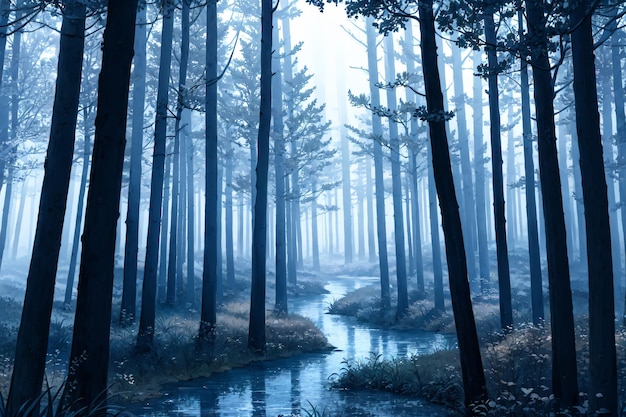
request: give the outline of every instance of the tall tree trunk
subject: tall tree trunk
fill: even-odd
[[[463,77],[461,50],[459,47],[452,46],[454,97],[459,144],[459,148],[462,176],[462,190],[464,198],[464,216],[462,220],[468,266],[468,277],[470,282],[474,282],[477,276],[475,251],[476,231],[476,214],[472,178],[472,170],[469,152],[469,136],[467,126],[465,95]]]
[[[419,196],[417,190],[417,182],[418,178],[416,157],[419,152],[418,127],[418,120],[413,117],[410,122],[410,133],[411,142],[408,147],[409,151],[409,167],[410,173],[409,178],[410,184],[409,188],[411,197],[411,217],[413,228],[413,254],[415,261],[415,268],[417,280],[417,287],[418,293],[423,296],[425,287],[424,282],[424,273],[422,253],[421,231],[419,209]],[[412,22],[407,22],[405,34],[405,49],[408,53],[406,68],[409,74],[415,73],[415,56],[413,48],[413,35]],[[406,92],[408,100],[417,103],[418,96],[410,88]]]
[[[592,30],[592,13],[595,6],[592,1],[582,1],[575,7],[570,16],[572,24],[576,25],[571,37],[574,74],[573,82],[576,111],[576,124],[581,158],[580,159],[587,237],[589,281],[589,367],[591,375],[590,392],[590,407],[592,411],[606,413],[613,416],[618,416],[616,349],[615,344],[613,271],[609,211],[600,128],[594,52],[594,42]],[[605,103],[609,102],[605,96]]]
[[[179,274],[179,269],[182,270],[179,266],[180,261],[178,257],[179,253],[179,246],[184,244],[179,238],[180,217],[179,204],[181,201],[181,191],[183,180],[181,176],[181,166],[185,164],[181,159],[181,139],[181,124],[182,112],[185,105],[186,97],[186,89],[187,71],[189,55],[189,4],[188,0],[183,0],[182,4],[181,25],[181,48],[176,116],[174,139],[172,195],[171,198],[171,217],[169,243],[168,271],[166,304],[171,305],[175,304],[176,293],[182,294],[183,280],[182,274]]]
[[[379,115],[372,113],[372,127],[375,179],[376,213],[378,250],[379,256],[379,266],[381,289],[381,307],[386,308],[390,307],[391,303],[389,279],[389,268],[388,264],[385,213],[383,166],[383,154],[381,142],[383,133],[382,123]],[[376,84],[378,83],[378,67],[376,34],[374,30],[372,18],[366,18],[366,25],[369,83],[371,98],[371,104],[375,108],[380,106],[380,91]],[[331,226],[328,230],[332,230]]]
[[[109,339],[113,283],[116,223],[118,219],[124,156],[126,123],[131,64],[133,51],[137,0],[109,0],[106,26],[104,36],[102,63],[98,87],[98,96],[93,155],[89,189],[87,200],[76,310],[67,384],[64,394],[67,402],[75,409],[93,407],[106,391],[109,354]]]
[[[487,218],[485,186],[485,143],[483,137],[483,83],[480,77],[475,76],[473,82],[473,118],[474,152],[475,189],[477,236],[479,259],[480,288],[483,293],[488,289],[490,280],[489,262],[489,258],[487,238]],[[473,54],[473,66],[476,67],[482,63],[481,53],[476,50]]]
[[[79,247],[80,237],[82,233],[82,223],[86,190],[89,168],[90,149],[91,149],[89,134],[90,122],[88,115],[89,113],[85,106],[83,109],[83,133],[84,137],[83,164],[81,176],[81,181],[79,190],[78,205],[77,209],[71,255],[69,269],[67,278],[64,302],[65,306],[70,307],[71,303],[74,284]]]
[[[401,317],[405,315],[408,310],[408,300],[404,231],[402,203],[402,189],[400,159],[400,148],[398,130],[396,122],[389,118],[389,136],[390,154],[392,173],[392,190],[394,221],[394,229],[396,260],[397,296],[397,306],[396,317]],[[385,56],[385,74],[389,82],[393,82],[395,78],[394,47],[392,34],[390,33],[384,38]],[[397,102],[395,89],[387,89],[387,105],[391,112],[396,111],[397,107]]]
[[[195,305],[195,211],[195,205],[194,201],[195,195],[194,179],[193,148],[193,144],[191,122],[191,111],[188,109],[184,109],[182,114],[184,137],[186,141],[185,145],[187,148],[187,196],[188,200],[187,205],[187,277],[186,298],[187,302],[193,306]]]
[[[8,164],[8,174],[6,180],[6,187],[2,213],[0,235],[0,266],[4,258],[4,254],[8,233],[8,222],[11,205],[12,193],[14,178],[15,162],[13,157],[9,157]],[[12,155],[13,150],[11,152]]]
[[[615,115],[617,131],[616,134],[616,141],[618,145],[618,168],[619,182],[620,202],[626,202],[626,119],[624,97],[623,72],[621,62],[622,59],[620,38],[615,31],[617,25],[615,21],[609,29],[613,29],[613,35],[611,39],[611,58],[613,87],[615,106]],[[621,204],[620,206],[622,229],[624,241],[624,246],[626,249],[626,204]],[[624,311],[621,322],[626,326],[626,310]],[[623,307],[626,309],[626,301]]]
[[[499,301],[501,325],[502,330],[513,327],[511,291],[506,228],[504,190],[504,185],[502,168],[503,162],[501,144],[501,131],[498,78],[497,70],[498,66],[497,52],[495,46],[497,44],[495,24],[492,12],[488,12],[484,19],[486,45],[485,49],[488,57],[489,74],[488,78],[490,119],[490,134],[492,154],[492,172],[494,208],[498,273]]]
[[[225,179],[226,183],[225,196],[225,202],[226,208],[225,217],[226,273],[226,281],[232,286],[235,281],[234,243],[233,240],[233,185],[233,151],[232,140],[235,138],[229,138],[225,142]]]
[[[527,20],[529,31],[529,38],[537,40],[536,47],[531,48],[531,65],[533,70],[534,92],[536,112],[539,158],[539,166],[543,207],[545,222],[552,338],[552,377],[553,393],[559,402],[558,406],[565,408],[576,404],[578,397],[577,371],[573,314],[565,225],[557,154],[553,104],[554,90],[550,68],[546,30],[546,18],[544,14],[544,0],[528,0],[527,4]]]
[[[506,229],[508,242],[514,247],[518,238],[517,233],[517,224],[516,213],[518,204],[516,200],[517,192],[517,188],[512,186],[516,181],[515,152],[515,139],[513,127],[514,122],[513,95],[510,93],[508,98],[507,109],[507,121],[510,126],[507,133],[507,168],[506,181],[503,185],[506,191],[506,198],[508,202],[506,213],[507,225]]]
[[[165,303],[167,288],[167,275],[168,233],[170,218],[170,212],[169,207],[171,184],[171,171],[173,148],[171,142],[169,147],[166,143],[166,152],[164,160],[165,168],[164,166],[163,192],[161,217],[162,221],[160,232],[160,236],[158,264],[158,300]]]
[[[315,176],[312,176],[311,183],[312,190],[311,211],[311,244],[312,248],[313,268],[316,272],[320,270],[319,247],[317,209],[317,184]]]
[[[266,237],[267,191],[269,156],[269,139],[270,133],[271,111],[272,45],[272,17],[273,13],[271,0],[262,0],[261,37],[261,67],[260,118],[258,136],[258,154],[255,211],[255,219],[253,229],[252,260],[252,278],[248,346],[253,352],[260,354],[265,353],[265,312],[266,260],[265,251]]]
[[[69,186],[75,136],[84,45],[85,17],[85,5],[77,1],[68,1],[65,6],[60,38],[58,68],[52,120],[42,188],[41,192],[33,250],[28,274],[21,320],[16,343],[16,351],[9,395],[7,403],[7,415],[14,415],[24,403],[40,395],[44,375],[52,306],[63,224],[66,208],[66,199]],[[6,40],[0,36],[0,41]],[[4,49],[0,44],[0,51]]]
[[[484,401],[487,397],[486,385],[470,295],[465,252],[461,222],[455,191],[446,132],[446,120],[440,116],[444,111],[444,104],[442,90],[437,63],[437,54],[433,8],[433,0],[426,0],[419,3],[420,29],[420,43],[428,114],[437,116],[428,118],[432,154],[434,177],[441,209],[449,274],[449,283],[456,328],[459,345],[460,359],[466,408],[472,404]]]
[[[146,7],[141,7],[137,14],[137,19],[135,33],[133,82],[131,155],[130,160],[128,196],[128,205],[126,221],[126,228],[123,285],[120,318],[120,324],[134,323],[136,316],[137,276],[139,230],[139,222],[141,195],[142,158],[144,125],[144,109],[146,93],[146,40],[147,36],[146,29]],[[66,304],[68,304],[66,295]]]
[[[432,145],[429,137],[427,140],[428,174],[429,210],[430,227],[431,237],[431,249],[433,269],[434,284],[434,309],[439,312],[445,312],[445,307],[443,281],[443,268],[441,258],[441,249],[439,231],[439,217],[437,207],[437,191],[435,186],[435,182],[433,169],[432,150]]]
[[[159,238],[161,226],[161,218],[165,163],[169,86],[171,67],[174,3],[170,0],[166,0],[163,9],[163,22],[156,111],[153,160],[150,195],[148,230],[142,292],[142,305],[136,347],[139,352],[152,351],[153,345],[156,310],[156,301],[157,267],[159,259]]]
[[[530,269],[532,314],[533,318],[533,324],[540,325],[545,318],[544,311],[542,278],[536,204],[535,193],[535,174],[533,154],[533,147],[529,85],[528,66],[526,59],[521,59],[521,101],[522,121],[525,182],[526,211]],[[518,21],[523,22],[523,14],[521,9],[518,13]],[[524,37],[522,23],[519,28],[520,40]]]
[[[376,262],[376,253],[375,238],[374,203],[371,160],[370,158],[366,158],[366,196],[367,218],[367,230],[368,252],[368,259],[370,263]]]
[[[586,241],[585,219],[584,210],[584,205],[582,201],[582,181],[579,162],[580,157],[580,153],[576,137],[575,118],[576,117],[568,117],[568,122],[571,126],[569,130],[572,138],[572,147],[571,151],[573,164],[574,187],[575,197],[576,195],[575,203],[577,214],[577,228],[579,245],[578,248],[578,261],[583,270],[588,270],[586,255],[587,254]]]
[[[283,111],[282,88],[282,80],[280,52],[274,58],[272,65],[273,74],[272,79],[272,108],[275,172],[275,202],[276,208],[275,213],[276,217],[275,228],[276,233],[275,278],[275,309],[278,314],[287,314],[287,273],[285,236],[285,153]],[[280,44],[278,27],[275,14],[274,23],[272,44],[278,48]]]
[[[365,220],[364,195],[365,193],[363,181],[363,177],[360,172],[357,179],[357,210],[358,218],[357,222],[358,236],[358,256],[360,261],[365,260],[365,235],[366,231],[365,224]],[[364,163],[361,162],[359,165],[360,168],[365,168]]]
[[[12,248],[11,257],[12,260],[15,260],[17,256],[19,245],[22,228],[23,216],[25,204],[26,194],[27,194],[26,189],[26,178],[24,178],[22,182],[20,193],[20,197],[18,210],[14,233],[13,234],[13,239],[11,247]]]
[[[203,263],[201,313],[199,329],[199,343],[208,343],[210,349],[213,341],[216,322],[218,270],[222,266],[218,264],[218,227],[217,223],[218,199],[222,197],[218,192],[218,145],[217,102],[217,90],[218,36],[217,6],[216,1],[210,1],[207,5],[206,72],[207,83],[205,102],[205,139],[206,143],[205,156],[206,160],[205,181],[205,225]]]
[[[564,129],[563,125],[557,126],[559,137],[557,145],[560,171],[559,172],[563,196],[563,208],[567,234],[566,238],[567,242],[568,259],[573,259],[573,249],[574,245],[573,240],[573,231],[574,229],[572,220],[573,220],[571,203],[572,195],[570,191],[569,182],[568,161],[566,136],[563,131]]]

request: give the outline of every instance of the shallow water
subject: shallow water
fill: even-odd
[[[324,314],[330,302],[355,289],[377,283],[377,278],[340,277],[325,286],[331,294],[290,299],[290,311],[310,318],[327,335],[329,342],[338,349],[329,353],[308,354],[269,362],[260,362],[197,380],[168,385],[163,389],[168,393],[162,397],[129,407],[127,411],[137,416],[242,416],[265,417],[312,415],[315,409],[323,416],[426,416],[447,415],[444,410],[408,397],[373,391],[342,391],[330,388],[329,376],[340,371],[345,359],[366,359],[371,354],[378,354],[386,358],[405,356],[411,354],[422,354],[449,347],[456,342],[452,336],[411,330],[391,330],[371,329],[351,318]]]

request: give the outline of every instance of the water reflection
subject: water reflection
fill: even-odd
[[[263,363],[259,362],[246,367],[217,374],[209,378],[175,384],[166,387],[169,395],[129,409],[132,414],[140,416],[197,416],[208,417],[249,416],[256,417],[297,416],[306,415],[315,408],[326,415],[359,416],[427,416],[446,415],[439,409],[410,398],[377,392],[347,392],[330,389],[328,377],[333,373],[340,371],[344,359],[366,359],[371,353],[378,354],[385,358],[423,353],[447,347],[452,343],[449,336],[411,331],[370,329],[353,319],[325,314],[327,305],[333,300],[356,288],[375,283],[375,279],[370,278],[335,279],[327,287],[331,294],[304,299],[300,298],[288,308],[292,311],[311,318],[337,349],[328,354],[310,354]]]

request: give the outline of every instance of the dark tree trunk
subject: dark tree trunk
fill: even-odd
[[[463,228],[468,266],[468,277],[471,283],[475,282],[477,274],[476,269],[475,245],[476,237],[476,214],[472,178],[472,170],[469,152],[469,138],[465,108],[465,97],[461,53],[461,49],[453,45],[452,49],[453,71],[454,99],[458,132],[459,148],[462,176],[462,188],[464,199],[464,206]]]
[[[591,376],[590,392],[589,394],[591,410],[614,416],[618,415],[616,354],[615,343],[613,271],[607,190],[605,177],[597,94],[593,35],[592,30],[592,10],[594,3],[587,0],[579,3],[571,13],[571,23],[576,25],[571,37],[574,74],[573,86],[575,98],[577,134],[581,157],[580,161],[587,236],[589,284],[589,365]]]
[[[72,163],[79,98],[85,27],[85,5],[75,1],[66,2],[66,8],[61,29],[56,87],[51,127],[33,249],[27,280],[22,316],[17,337],[15,360],[7,406],[7,415],[14,415],[24,403],[40,395],[44,373],[56,274]]]
[[[496,238],[500,316],[502,329],[510,329],[513,325],[511,291],[507,241],[505,211],[504,186],[502,167],[503,163],[501,144],[501,129],[499,99],[498,76],[497,72],[498,62],[495,46],[497,42],[493,14],[487,13],[484,19],[486,45],[485,49],[488,57],[489,72],[488,81],[490,120],[490,134],[492,154],[492,173],[494,204],[494,214]]]
[[[262,0],[261,37],[261,67],[260,118],[258,136],[258,159],[256,171],[257,180],[256,185],[255,218],[253,225],[252,264],[252,278],[248,346],[253,352],[260,354],[265,353],[265,298],[266,274],[265,270],[266,262],[266,236],[267,194],[269,155],[269,144],[271,113],[272,44],[272,17],[273,13],[271,0]]]
[[[389,280],[389,271],[387,251],[384,191],[383,164],[383,153],[381,143],[383,132],[381,117],[372,112],[373,145],[375,178],[376,214],[377,230],[377,236],[379,256],[379,266],[381,281],[381,304],[382,308],[390,308],[391,302]],[[373,19],[369,18],[366,21],[369,84],[371,96],[371,105],[375,108],[380,106],[380,94],[379,89],[376,85],[378,81],[377,44],[375,31],[373,27]]]
[[[428,121],[432,151],[434,177],[440,204],[448,264],[450,290],[458,340],[463,383],[466,407],[485,400],[487,396],[486,386],[471,300],[461,222],[454,185],[445,125],[445,119],[440,116],[445,111],[437,61],[437,51],[435,39],[435,29],[432,0],[426,0],[419,3],[420,27],[420,43],[428,114],[437,115]]]
[[[615,105],[615,115],[617,131],[615,139],[618,145],[618,155],[617,159],[618,163],[620,202],[626,201],[626,118],[625,109],[623,76],[620,51],[622,46],[620,42],[620,38],[617,33],[613,33],[611,44],[611,56],[613,88]],[[625,239],[624,246],[626,249],[626,207],[623,203],[620,208],[621,214],[623,238]],[[623,312],[622,325],[626,325],[626,312]],[[608,29],[616,29],[616,23],[614,23],[612,28]],[[624,305],[626,307],[626,301]]]
[[[102,401],[108,385],[107,379],[113,281],[116,225],[119,215],[119,207],[124,156],[126,123],[131,64],[133,51],[137,0],[109,0],[106,28],[104,34],[102,64],[99,81],[94,145],[89,189],[87,200],[75,320],[65,395],[67,403],[76,409],[83,407],[92,408],[97,401]]]
[[[226,204],[225,221],[226,276],[226,280],[231,286],[235,281],[234,242],[233,239],[233,189],[232,185],[233,179],[233,150],[232,141],[234,138],[229,138],[225,142],[226,153],[225,162],[225,188],[225,206]]]
[[[195,205],[194,200],[195,196],[194,177],[193,152],[193,140],[191,134],[191,115],[190,110],[186,109],[182,113],[183,123],[183,129],[186,130],[185,135],[187,151],[187,196],[188,200],[187,205],[187,276],[186,299],[189,304],[195,305]]]
[[[398,131],[398,127],[395,121],[389,119],[390,154],[392,173],[392,193],[394,217],[394,230],[396,261],[397,295],[398,299],[397,304],[396,317],[401,317],[405,315],[408,309],[408,300],[404,231],[402,203],[402,189],[400,159],[400,148]],[[389,82],[393,82],[395,75],[394,51],[393,38],[391,33],[385,37],[385,74]],[[396,111],[397,103],[395,89],[387,89],[387,106],[392,111]]]
[[[65,293],[64,303],[67,307],[71,307],[71,303],[78,255],[82,224],[84,204],[89,168],[90,149],[91,149],[89,134],[89,127],[90,129],[87,107],[83,108],[83,129],[84,139],[83,162],[77,209],[71,255]]]
[[[531,113],[529,87],[528,65],[526,59],[521,59],[521,99],[523,144],[525,175],[525,185],[526,207],[528,241],[531,285],[531,299],[533,324],[540,325],[545,317],[544,312],[542,278],[536,205],[535,192],[535,174],[533,154],[533,145],[531,121]],[[518,15],[519,22],[523,22],[523,14],[519,10]],[[523,39],[523,26],[520,26],[520,39]]]
[[[316,272],[320,270],[319,247],[317,209],[317,183],[314,175],[311,180],[312,193],[311,208],[311,235],[312,248],[313,268]],[[371,240],[371,234],[370,237]]]
[[[137,281],[138,248],[139,234],[139,218],[141,195],[141,180],[144,125],[144,110],[146,91],[146,10],[143,6],[138,12],[135,33],[134,57],[132,109],[132,130],[131,149],[126,226],[123,287],[120,316],[120,324],[124,325],[135,321],[136,315]]]
[[[576,404],[578,397],[577,371],[573,314],[566,237],[556,143],[553,100],[554,94],[548,51],[543,0],[528,0],[527,5],[527,20],[529,31],[529,38],[538,40],[537,45],[531,49],[531,63],[533,71],[535,104],[536,110],[540,176],[546,235],[552,339],[552,375],[553,393],[559,402],[558,406],[566,408]]]
[[[170,218],[170,213],[169,206],[171,187],[171,172],[173,148],[171,142],[169,146],[166,143],[166,148],[164,160],[164,173],[162,197],[162,210],[161,214],[162,222],[160,231],[159,256],[157,260],[158,264],[158,300],[165,303],[167,290],[167,273],[168,237],[168,233]]]
[[[163,16],[163,23],[156,111],[154,145],[150,195],[148,229],[142,293],[142,304],[136,348],[141,352],[152,351],[153,345],[156,311],[156,301],[157,267],[159,259],[159,238],[161,226],[161,218],[165,163],[166,141],[168,109],[169,82],[171,67],[174,3],[168,0],[164,3]]]
[[[482,292],[488,290],[490,279],[487,229],[485,183],[485,145],[483,137],[483,83],[481,77],[474,77],[473,88],[473,123],[474,145],[474,161],[475,179],[477,239],[479,256],[479,264],[480,286]],[[473,52],[473,66],[477,67],[482,61],[480,52]]]
[[[222,267],[218,263],[218,227],[217,222],[218,200],[221,196],[218,192],[218,145],[217,102],[217,53],[218,49],[217,32],[217,3],[210,1],[207,6],[206,71],[207,83],[205,102],[205,134],[206,146],[205,155],[206,161],[205,184],[205,225],[203,265],[201,313],[199,329],[199,343],[208,343],[210,349],[213,341],[216,322],[218,271]]]
[[[276,218],[275,231],[276,235],[275,240],[276,249],[275,260],[276,285],[275,304],[275,309],[278,314],[287,314],[287,267],[285,233],[285,162],[285,150],[283,112],[282,87],[282,80],[280,54],[273,58],[272,66],[273,71],[272,84],[272,108],[275,172],[275,212]],[[278,26],[273,26],[273,35],[272,44],[278,48],[279,42]]]
[[[434,307],[437,312],[445,312],[445,305],[443,283],[443,268],[441,258],[441,251],[439,231],[439,217],[437,207],[437,191],[435,186],[435,182],[433,169],[432,150],[432,145],[429,137],[427,141],[428,173],[429,211],[429,215],[431,234],[431,246],[434,282]]]

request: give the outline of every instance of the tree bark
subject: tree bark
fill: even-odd
[[[252,279],[248,341],[248,346],[254,353],[261,354],[265,352],[266,335],[265,330],[265,298],[266,274],[265,270],[266,262],[266,233],[267,195],[271,109],[272,47],[272,19],[273,13],[271,0],[262,0],[261,37],[261,67],[260,118],[258,136],[258,157],[256,171],[257,176],[256,186],[255,219],[253,226],[252,259]]]
[[[148,229],[142,293],[142,304],[136,348],[139,352],[150,352],[153,348],[156,308],[157,267],[159,259],[159,239],[161,228],[161,218],[165,163],[169,86],[171,67],[174,3],[170,0],[165,0],[163,12],[163,23],[156,109],[153,160],[150,195]]]
[[[205,139],[206,143],[205,156],[206,160],[205,181],[205,227],[203,263],[201,314],[199,329],[199,343],[207,343],[211,349],[217,320],[217,300],[218,268],[222,268],[218,263],[218,237],[217,212],[218,200],[221,196],[218,192],[218,136],[217,113],[217,53],[218,49],[217,32],[217,0],[210,0],[207,5],[206,72],[207,84],[205,102]]]
[[[97,110],[90,185],[87,200],[78,290],[77,304],[66,388],[64,393],[65,399],[75,409],[84,407],[91,408],[106,395],[113,282],[116,223],[118,219],[124,156],[127,109],[137,7],[137,0],[109,0],[106,28],[104,34],[102,65],[99,79]]]
[[[534,93],[536,112],[542,204],[545,220],[552,338],[552,377],[553,393],[557,399],[559,407],[566,408],[576,404],[578,397],[577,370],[572,302],[569,271],[565,224],[558,163],[554,117],[554,90],[550,68],[546,30],[546,19],[544,15],[544,0],[528,0],[527,5],[527,20],[530,39],[535,39],[537,43],[531,50],[531,64],[533,71]]]
[[[580,163],[586,223],[589,277],[589,365],[591,376],[589,399],[591,411],[606,413],[613,416],[618,416],[617,381],[617,368],[615,342],[613,271],[609,210],[604,166],[597,93],[593,35],[592,30],[592,14],[594,3],[590,1],[581,1],[573,10],[570,17],[575,29],[571,35],[574,76],[573,85],[575,98],[577,135],[581,158]]]
[[[389,280],[389,271],[387,251],[385,212],[383,166],[383,153],[381,143],[383,132],[381,117],[372,112],[372,127],[375,179],[376,215],[377,235],[379,258],[379,266],[381,289],[381,308],[390,308],[391,302]],[[367,48],[368,54],[368,67],[369,83],[371,98],[371,105],[375,108],[380,106],[380,94],[379,89],[376,85],[378,82],[378,70],[377,47],[376,36],[373,25],[373,19],[367,17],[366,22]]]
[[[540,325],[545,318],[544,311],[542,277],[537,216],[537,211],[535,193],[535,174],[533,154],[533,147],[529,85],[528,66],[526,59],[521,59],[520,75],[521,79],[521,100],[523,144],[525,175],[525,186],[526,208],[527,225],[530,271],[531,289],[531,299],[533,324]],[[524,38],[522,23],[519,28],[520,40]],[[521,9],[518,13],[518,21],[523,22],[523,15]]]
[[[466,408],[487,398],[486,386],[471,300],[461,222],[455,191],[446,132],[442,89],[437,64],[437,50],[435,38],[435,29],[432,0],[426,0],[419,3],[420,29],[420,40],[427,106],[427,110],[430,117],[428,122],[430,135],[434,176],[441,209],[448,264],[450,290],[458,340]]]
[[[147,64],[146,55],[146,10],[143,6],[138,12],[135,33],[133,82],[131,155],[130,162],[128,196],[128,205],[126,221],[126,227],[123,286],[120,317],[120,324],[124,325],[134,322],[136,317],[137,276],[139,230],[139,217],[141,197],[141,180],[144,125],[144,109],[146,93],[146,68]]]
[[[479,257],[479,264],[480,286],[482,292],[486,292],[489,286],[490,279],[489,262],[489,255],[487,239],[487,225],[485,183],[485,143],[483,137],[483,83],[481,78],[475,76],[473,83],[473,123],[474,145],[474,157],[476,208],[477,232],[477,238]],[[473,54],[473,66],[476,67],[482,63],[481,53],[476,50]]]
[[[16,342],[16,351],[9,395],[7,402],[7,415],[14,415],[24,403],[40,395],[44,373],[54,290],[66,204],[74,147],[84,44],[85,18],[85,5],[77,1],[69,1],[66,5],[61,31],[57,77],[49,144],[47,153],[33,249],[27,280],[22,316]],[[0,36],[0,43],[5,39]],[[0,44],[0,50],[5,50]]]

